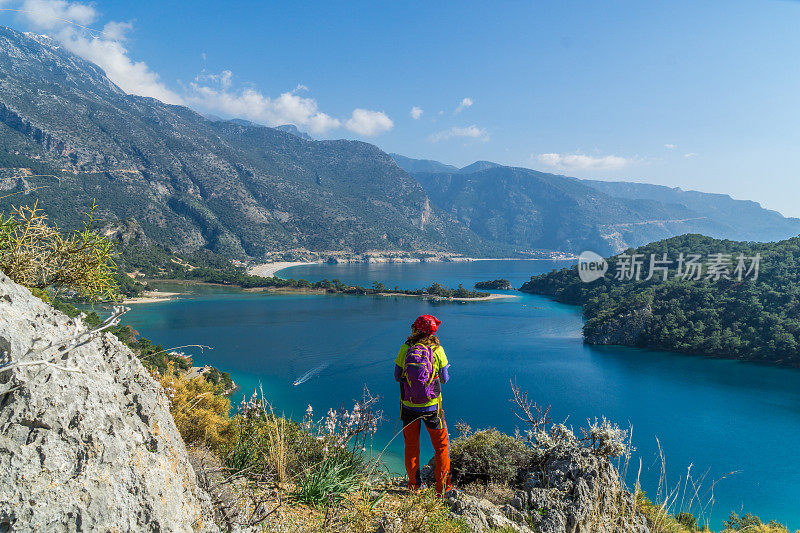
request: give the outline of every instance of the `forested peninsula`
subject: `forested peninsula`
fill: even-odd
[[[608,269],[604,277],[588,283],[581,281],[576,266],[533,277],[519,289],[529,293],[549,296],[562,303],[582,306],[585,319],[583,334],[586,342],[592,344],[611,344],[794,366],[800,365],[800,237],[772,243],[741,242],[715,239],[695,234],[689,234],[652,243],[607,259]],[[695,271],[686,279],[686,261],[691,256],[700,256],[704,259],[699,274]],[[639,281],[630,272],[631,258],[635,254],[642,263]],[[649,280],[651,254],[659,268]],[[736,272],[740,257],[744,260],[745,272]],[[758,270],[747,273],[757,255]],[[672,262],[669,266],[657,262],[665,257]],[[724,269],[711,264],[720,264],[719,259],[725,264]],[[678,263],[682,253],[685,262]]]

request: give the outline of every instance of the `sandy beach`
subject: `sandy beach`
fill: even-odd
[[[277,272],[283,269],[296,266],[317,264],[319,262],[275,262],[271,263],[267,263],[256,265],[247,270],[248,274],[264,277],[274,277]]]
[[[142,295],[137,297],[124,299],[122,303],[127,304],[154,303],[168,301],[181,294],[182,293],[170,292],[150,291],[146,291],[142,293]]]

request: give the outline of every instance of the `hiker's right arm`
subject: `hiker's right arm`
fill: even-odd
[[[406,352],[408,348],[406,344],[402,344],[400,348],[397,356],[395,360],[395,366],[394,373],[395,381],[400,382],[402,381],[402,376],[403,366],[405,359]]]

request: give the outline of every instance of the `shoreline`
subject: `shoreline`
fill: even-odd
[[[325,289],[304,288],[284,287],[253,287],[249,288],[242,288],[241,290],[246,293],[261,293],[266,292],[280,294],[328,294],[329,292]]]
[[[505,299],[510,299],[519,298],[519,295],[509,294],[504,294],[492,293],[488,296],[472,298],[446,297],[437,296],[426,294],[421,295],[397,293],[378,293],[374,296],[389,297],[408,297],[426,299],[438,301],[466,302],[487,301]]]
[[[185,377],[189,380],[202,376],[208,372],[210,372],[214,367],[207,364],[202,366],[193,366],[186,372]],[[236,382],[232,380],[232,387],[229,389],[223,391],[223,395],[229,397],[237,391],[239,390],[239,386]]]
[[[176,297],[181,295],[184,293],[171,292],[149,291],[144,291],[141,296],[130,298],[125,298],[122,303],[125,304],[134,304],[155,303],[164,302],[172,300]]]
[[[277,272],[284,269],[296,266],[301,266],[318,264],[322,261],[304,262],[299,261],[293,262],[285,262],[262,263],[255,265],[247,269],[248,274],[267,278],[274,277]]]
[[[475,258],[469,257],[457,258],[453,258],[443,261],[431,261],[434,262],[469,262],[492,261],[568,261],[579,260],[578,256],[571,255],[573,256],[555,257],[528,257],[516,258],[512,257],[500,258]]]
[[[364,258],[355,257],[337,258],[333,264],[381,264],[404,263],[430,263],[504,261],[577,261],[578,256],[565,253],[556,257],[493,257],[489,258],[454,256],[434,256],[421,258],[400,256],[371,256]],[[323,264],[327,261],[321,259],[312,261],[280,261],[255,264],[247,269],[247,274],[263,277],[278,277],[274,275],[283,269],[300,266]]]

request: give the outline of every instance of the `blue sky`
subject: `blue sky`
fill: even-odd
[[[97,62],[126,90],[180,103],[221,116],[240,116],[271,125],[292,121],[319,138],[358,138],[411,157],[430,158],[461,166],[482,159],[581,177],[648,182],[750,198],[790,216],[800,216],[800,31],[800,3],[781,1],[699,1],[407,2],[141,2],[99,0],[90,4],[60,0],[4,0],[0,7],[25,11],[0,13],[3,23],[56,36],[74,51]],[[61,17],[104,32],[92,40],[81,29],[61,23]]]

